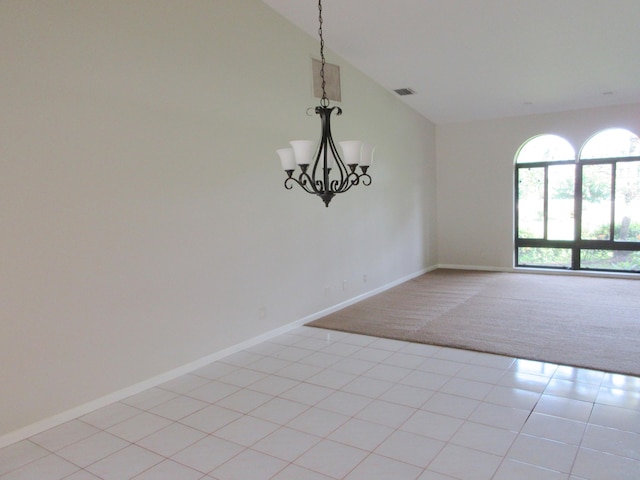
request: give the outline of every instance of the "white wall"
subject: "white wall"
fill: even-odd
[[[310,61],[319,48],[317,40],[302,33],[257,0],[131,0],[42,2],[34,0],[5,0],[0,3],[0,296],[0,436],[216,352],[417,272],[436,263],[435,126],[406,107],[389,93],[329,52],[327,60],[341,65],[344,114],[332,122],[335,139],[363,138],[377,145],[372,184],[335,198],[328,210],[317,197],[282,188],[284,177],[274,150],[292,139],[320,137],[319,119],[304,112],[319,101],[311,97]]]
[[[518,149],[527,139],[540,134],[556,134],[567,139],[577,151],[590,136],[603,129],[615,127],[626,128],[640,135],[640,104],[484,121],[442,125],[437,126],[436,142],[437,146],[438,265],[501,269],[512,269],[513,262],[514,159]]]

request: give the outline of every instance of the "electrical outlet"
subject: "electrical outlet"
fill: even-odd
[[[362,279],[363,283],[367,283],[367,274],[363,274]]]
[[[259,308],[259,313],[258,311],[259,316],[259,319],[265,319],[267,315],[266,307],[263,306]]]
[[[342,283],[342,287],[343,291],[346,291],[348,286],[348,282],[347,280],[343,280]]]
[[[325,293],[325,298],[328,298],[330,296],[331,292],[331,288],[330,286],[326,286],[324,291]]]

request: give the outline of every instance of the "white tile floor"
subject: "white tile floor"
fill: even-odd
[[[364,480],[513,480],[640,479],[640,378],[458,350],[302,327],[206,367],[0,450],[0,479],[209,480],[326,480],[331,479]]]

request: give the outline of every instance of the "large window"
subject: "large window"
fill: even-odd
[[[519,267],[528,267],[612,271],[640,273],[640,140],[637,135],[623,129],[609,129],[596,134],[584,144],[578,156],[569,142],[555,135],[541,135],[527,141],[520,149],[516,157],[515,188],[516,196],[515,227],[515,264]]]

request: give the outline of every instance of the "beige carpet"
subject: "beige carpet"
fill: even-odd
[[[605,278],[519,273],[504,273],[439,269],[426,274],[309,324],[311,326],[415,342],[462,348],[548,362],[640,376],[640,282],[635,279]]]

